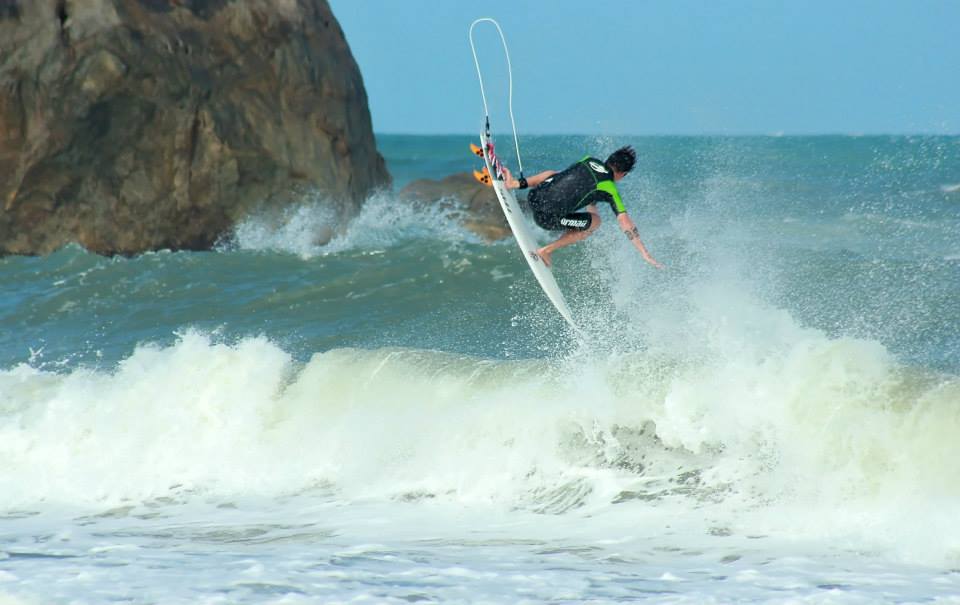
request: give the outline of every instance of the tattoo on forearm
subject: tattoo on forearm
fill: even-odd
[[[625,230],[624,232],[626,236],[629,240],[633,240],[634,239],[639,238],[639,233],[637,228],[635,227],[634,227],[630,230]]]

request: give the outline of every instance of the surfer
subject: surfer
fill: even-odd
[[[515,179],[506,169],[506,187],[513,189],[530,189],[528,199],[536,224],[547,230],[566,230],[559,239],[541,248],[537,252],[547,266],[551,266],[551,254],[557,250],[582,240],[592,234],[600,225],[601,221],[596,203],[609,203],[623,232],[648,263],[658,268],[664,267],[650,255],[640,238],[637,227],[626,211],[615,184],[633,169],[636,159],[636,153],[629,145],[615,151],[603,162],[589,155],[561,172],[547,170],[527,178]]]

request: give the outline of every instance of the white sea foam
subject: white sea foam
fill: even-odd
[[[267,250],[288,252],[305,257],[312,256],[333,237],[336,224],[336,214],[330,206],[321,201],[311,201],[288,209],[278,215],[252,215],[236,226],[230,239],[231,244],[245,250]]]
[[[358,215],[341,225],[336,214],[328,203],[322,200],[313,200],[287,210],[279,216],[271,215],[254,215],[243,221],[234,230],[230,242],[241,249],[281,251],[296,254],[304,258],[353,250],[382,250],[406,241],[417,239],[430,239],[455,243],[480,241],[475,235],[461,226],[461,211],[456,204],[416,205],[404,200],[389,192],[379,192],[366,200]]]
[[[704,362],[669,358],[665,351],[622,355],[572,366],[566,362],[493,362],[427,352],[339,350],[318,354],[302,368],[270,341],[252,337],[228,346],[191,332],[170,348],[142,346],[112,373],[84,370],[59,375],[22,366],[0,373],[3,410],[0,420],[0,490],[5,510],[27,510],[57,502],[111,507],[160,497],[281,495],[323,486],[347,500],[435,500],[503,506],[558,513],[584,508],[600,513],[616,502],[640,501],[692,510],[713,502],[710,514],[737,531],[823,539],[842,536],[867,548],[889,548],[909,558],[944,560],[960,553],[960,536],[950,512],[936,503],[959,499],[960,381],[916,375],[898,365],[878,343],[802,334],[786,347],[749,350],[735,343],[726,349],[728,356]]]

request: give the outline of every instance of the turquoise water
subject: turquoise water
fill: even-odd
[[[628,204],[650,246],[671,264],[671,271],[652,276],[635,259],[610,224],[594,242],[564,252],[557,276],[587,317],[613,312],[606,292],[622,265],[635,269],[635,279],[671,289],[680,305],[691,288],[736,272],[736,286],[806,325],[832,334],[877,339],[906,361],[956,372],[960,369],[960,242],[960,192],[947,190],[960,182],[960,142],[955,138],[645,138],[612,141],[579,137],[532,137],[523,144],[532,170],[565,165],[566,157],[592,150],[599,155],[624,142],[634,143],[641,155],[637,172],[622,184]],[[499,358],[508,353],[530,355],[567,338],[508,244],[487,246],[459,228],[450,214],[418,215],[386,194],[373,198],[366,214],[328,247],[310,244],[311,234],[326,220],[321,201],[307,202],[282,225],[252,219],[233,242],[212,253],[155,253],[132,258],[100,258],[71,247],[44,258],[8,257],[0,264],[9,295],[0,302],[6,329],[0,342],[0,363],[9,367],[42,348],[44,362],[119,361],[141,342],[173,342],[178,331],[191,327],[239,338],[260,333],[285,344],[298,357],[341,346],[431,348]],[[414,178],[436,178],[472,167],[465,137],[382,136],[380,143],[399,189]],[[536,330],[507,329],[514,314],[539,323]],[[451,330],[464,314],[472,320]],[[596,261],[608,257],[611,268]]]
[[[531,137],[521,140],[528,174],[633,143],[641,159],[620,190],[648,248],[668,268],[660,273],[646,266],[609,219],[594,237],[555,256],[556,276],[588,338],[571,333],[540,292],[511,241],[486,244],[459,226],[457,210],[414,211],[389,192],[375,193],[352,223],[333,225],[324,199],[309,197],[281,218],[251,217],[212,252],[157,252],[130,258],[102,258],[72,246],[46,257],[0,259],[5,295],[0,302],[0,552],[0,594],[18,602],[243,602],[578,601],[917,602],[960,595],[960,537],[954,515],[960,493],[960,137],[907,137]],[[398,188],[418,177],[438,178],[474,167],[468,137],[380,136],[379,143]],[[317,245],[317,233],[332,227],[335,238]]]

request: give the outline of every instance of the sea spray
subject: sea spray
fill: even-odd
[[[471,242],[478,243],[480,238],[461,226],[463,211],[454,199],[445,204],[423,205],[399,198],[391,192],[379,192],[367,199],[357,216],[344,220],[337,216],[328,200],[310,200],[279,215],[252,215],[237,225],[221,246],[225,249],[235,247],[244,250],[271,251],[293,253],[307,260],[318,255],[326,255],[358,250],[384,250],[405,241],[420,239],[445,241],[449,243]]]

